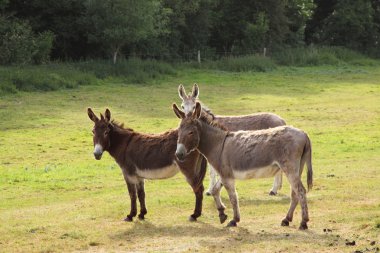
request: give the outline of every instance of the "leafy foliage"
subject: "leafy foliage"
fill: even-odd
[[[40,34],[34,34],[30,25],[25,22],[17,20],[8,20],[0,16],[0,64],[17,64],[40,63],[46,62],[49,60],[53,39],[53,34],[50,32],[44,32]]]
[[[0,0],[0,11],[3,18],[9,22],[14,22],[14,31],[27,38],[29,33],[42,38],[39,42],[28,41],[36,47],[45,46],[45,50],[52,43],[51,55],[53,59],[65,60],[102,59],[113,58],[115,63],[119,56],[170,60],[168,61],[196,59],[198,50],[205,52],[208,59],[219,59],[223,57],[253,54],[267,50],[268,54],[278,52],[285,48],[300,47],[310,44],[347,47],[374,56],[380,56],[380,4],[378,0],[257,0],[253,1],[249,0],[149,0],[145,1],[127,0],[64,0],[58,1],[36,0],[31,1],[17,0]],[[33,57],[24,53],[26,47],[34,47],[18,41],[14,43],[8,37],[3,43],[23,45],[18,52],[32,59],[25,62],[45,62],[49,59],[40,55]],[[45,32],[51,32],[53,36],[48,36]]]
[[[150,36],[154,37],[156,35],[160,32],[160,28],[156,25],[161,18],[156,11],[160,9],[160,3],[152,0],[143,1],[127,0],[109,0],[105,1],[101,0],[90,0],[85,2],[86,10],[84,20],[87,25],[88,35],[89,41],[100,44],[105,48],[109,48],[109,50],[113,55],[115,64],[118,53],[122,47],[135,43]]]

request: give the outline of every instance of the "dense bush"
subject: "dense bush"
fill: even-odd
[[[49,55],[52,47],[53,35],[51,32],[44,32],[40,34],[34,34],[30,25],[25,22],[17,20],[8,20],[0,16],[0,64],[19,64],[40,63],[47,62],[50,56]]]

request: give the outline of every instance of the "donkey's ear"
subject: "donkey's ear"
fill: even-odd
[[[192,91],[192,95],[191,96],[196,99],[197,97],[198,99],[199,93],[199,88],[197,84],[195,83],[194,83]]]
[[[192,115],[193,118],[198,119],[200,117],[202,109],[201,106],[202,105],[198,102],[197,101]]]
[[[179,109],[175,103],[173,103],[172,107],[174,112],[179,119],[184,119],[185,117],[185,113]]]
[[[95,115],[91,108],[88,108],[87,111],[89,118],[94,122],[95,122],[99,121],[98,117]]]
[[[186,92],[184,87],[181,83],[178,88],[178,92],[179,96],[182,100],[185,98],[186,98]]]
[[[105,112],[105,117],[108,122],[111,120],[111,113],[109,109],[107,108]]]

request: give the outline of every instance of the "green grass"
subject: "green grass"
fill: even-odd
[[[80,62],[64,63],[51,63],[40,66],[0,66],[0,96],[21,91],[50,91],[64,89],[70,89],[91,84],[107,84],[111,82],[116,82],[128,84],[154,84],[158,80],[162,80],[178,77],[182,70],[190,69],[206,70],[214,70],[230,72],[270,72],[281,66],[318,66],[327,65],[341,68],[344,67],[349,68],[355,66],[370,66],[374,67],[380,65],[380,61],[372,59],[359,53],[348,49],[337,47],[304,47],[302,48],[294,48],[278,51],[269,57],[264,57],[260,55],[251,55],[236,57],[224,57],[218,60],[205,60],[200,64],[197,62],[167,62],[148,59],[131,58],[127,60],[121,59],[115,64],[106,60],[93,60]]]
[[[0,66],[0,96],[5,94],[16,93],[19,91],[50,91],[64,89],[70,89],[91,84],[102,84],[105,80],[108,81],[116,80],[128,83],[137,83],[141,84],[151,82],[158,78],[162,78],[175,75],[175,70],[170,64],[153,60],[141,60],[136,58],[132,58],[128,60],[121,60],[116,64],[103,60],[94,60],[85,62],[67,63],[51,63],[46,65],[36,66]]]
[[[249,56],[231,57],[224,57],[218,60],[212,61],[206,61],[201,63],[193,62],[185,65],[189,65],[192,67],[200,69],[211,69],[224,71],[235,72],[245,72],[249,71],[258,72],[266,72],[274,70],[277,66],[271,58],[258,55],[247,55]]]
[[[68,252],[75,251],[108,252],[132,251],[155,252],[240,252],[351,252],[379,247],[380,221],[379,173],[380,151],[380,66],[347,66],[323,67],[280,68],[266,73],[245,72],[239,73],[191,69],[179,70],[176,76],[155,80],[155,85],[138,85],[108,80],[102,85],[81,86],[76,89],[46,92],[20,93],[0,97],[0,214],[0,252]],[[267,196],[273,179],[239,181],[237,185],[241,209],[240,227],[228,229],[218,223],[218,217],[212,198],[205,196],[203,214],[195,224],[186,220],[193,210],[194,196],[181,173],[172,179],[146,182],[146,189],[148,213],[146,221],[122,222],[129,210],[129,199],[121,171],[107,153],[99,162],[92,157],[92,123],[87,116],[86,109],[89,105],[98,113],[110,108],[114,118],[139,131],[156,133],[177,127],[178,121],[171,109],[171,102],[179,102],[177,87],[182,82],[189,91],[193,82],[199,83],[201,100],[218,114],[243,114],[264,111],[277,113],[290,124],[308,132],[313,144],[314,188],[308,195],[310,217],[309,230],[305,232],[297,230],[300,219],[300,207],[296,209],[294,220],[290,227],[281,227],[280,222],[289,207],[289,186],[286,180],[277,197]],[[225,190],[221,193],[227,206],[227,215],[233,215]],[[355,240],[356,246],[345,246],[346,240]],[[373,247],[370,241],[377,241]],[[329,228],[333,232],[323,232]]]
[[[370,66],[379,65],[379,62],[366,56],[352,50],[340,47],[311,47],[292,48],[288,49],[280,50],[274,53],[272,57],[277,64],[287,66],[312,66],[329,65],[334,66],[343,65]]]
[[[94,84],[99,82],[94,75],[80,71],[73,66],[65,64],[49,64],[51,65],[33,66],[20,66],[0,67],[0,94],[5,93],[15,93],[18,91],[49,91],[61,89],[70,89],[85,85]]]

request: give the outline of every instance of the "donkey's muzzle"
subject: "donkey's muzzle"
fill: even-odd
[[[177,144],[177,148],[175,154],[178,160],[183,161],[185,158],[186,154],[186,150],[183,144]]]
[[[94,153],[94,156],[96,160],[101,160],[102,154],[98,154]]]
[[[101,145],[97,144],[96,144],[94,148],[94,152],[93,153],[96,160],[100,160],[102,156],[103,152],[103,149]]]
[[[178,160],[183,161],[185,158],[185,153],[181,152],[176,152],[175,154],[178,159]]]

